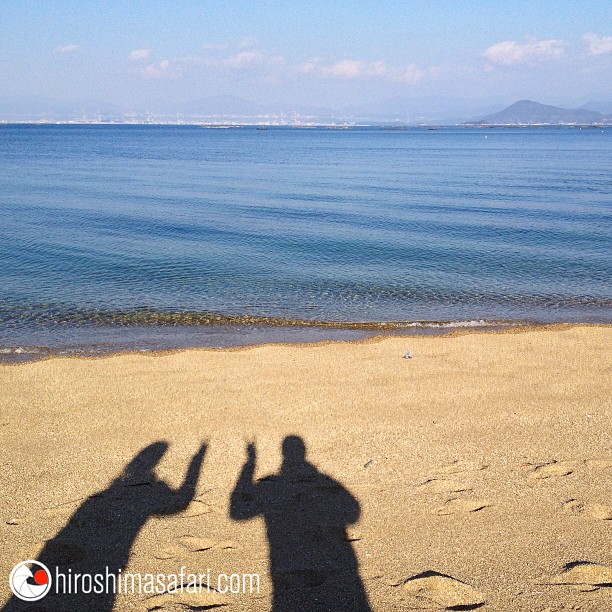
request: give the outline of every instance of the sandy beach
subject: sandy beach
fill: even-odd
[[[555,326],[502,333],[469,332],[449,336],[386,338],[354,343],[263,346],[237,350],[195,349],[166,354],[126,354],[100,358],[56,358],[25,364],[0,366],[0,519],[1,607],[20,609],[7,588],[8,574],[17,562],[28,559],[82,570],[113,562],[125,572],[172,573],[184,566],[193,571],[242,575],[260,573],[261,593],[141,594],[102,599],[90,610],[182,610],[217,605],[233,610],[269,610],[274,599],[275,610],[409,609],[579,610],[600,611],[612,609],[612,410],[610,400],[612,326]],[[39,609],[77,609],[92,596],[70,600],[50,596],[39,602]]]

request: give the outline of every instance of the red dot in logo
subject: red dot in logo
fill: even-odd
[[[47,584],[48,580],[48,577],[46,572],[42,569],[39,570],[35,572],[33,577],[36,584],[40,585]]]

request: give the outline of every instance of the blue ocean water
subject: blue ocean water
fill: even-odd
[[[104,342],[156,342],[172,347],[181,333],[205,344],[206,329],[214,329],[215,338],[274,323],[286,328],[297,321],[409,322],[574,321],[612,322],[612,129],[529,128],[408,130],[354,128],[349,130],[272,128],[205,129],[195,126],[2,125],[0,135],[0,346],[79,345],[102,337]]]

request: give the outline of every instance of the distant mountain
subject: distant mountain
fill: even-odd
[[[466,121],[471,118],[483,116],[503,109],[506,105],[493,98],[484,98],[476,99],[442,96],[428,96],[424,97],[397,97],[385,99],[365,104],[354,104],[340,109],[341,115],[364,119],[374,119],[382,121],[399,121],[411,124],[456,124]]]
[[[272,103],[258,103],[231,95],[218,95],[179,102],[166,100],[148,101],[146,107],[149,112],[171,116],[196,117],[209,116],[228,118],[232,117],[247,118],[269,115],[285,115],[290,116],[296,113],[305,118],[315,118],[319,120],[338,120],[364,122],[402,122],[408,124],[428,123],[426,124],[456,124],[473,117],[478,117],[504,108],[504,104],[495,103],[494,99],[470,99],[443,97],[393,98],[364,104],[356,104],[335,108],[321,104],[297,104],[279,101]]]
[[[581,109],[587,109],[599,112],[603,114],[608,115],[612,114],[612,101],[593,101],[585,104],[579,107]]]
[[[612,119],[596,111],[585,109],[568,109],[542,104],[529,100],[522,100],[516,102],[502,111],[486,116],[481,119],[469,124],[484,125],[519,125],[542,124],[592,124],[612,121]]]

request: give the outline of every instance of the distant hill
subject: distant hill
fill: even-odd
[[[470,122],[471,125],[517,125],[550,124],[582,124],[586,125],[598,123],[612,122],[612,118],[608,117],[596,111],[585,109],[568,109],[542,104],[529,100],[522,100],[516,102],[502,111],[488,115],[478,121]]]
[[[581,109],[587,109],[599,112],[603,114],[608,115],[612,114],[612,101],[592,101],[578,107]]]

